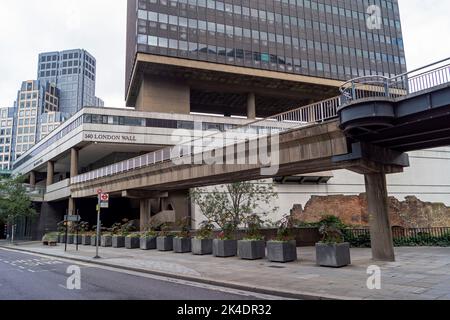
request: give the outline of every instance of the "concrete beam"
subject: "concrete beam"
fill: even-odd
[[[365,183],[368,202],[368,208],[370,228],[371,238],[372,254],[373,260],[384,261],[395,261],[395,256],[393,244],[392,230],[389,219],[388,202],[388,194],[387,190],[386,177],[385,173],[369,173],[365,175]]]
[[[139,199],[150,199],[165,198],[169,197],[168,192],[160,192],[141,190],[126,190],[122,191],[122,198]]]

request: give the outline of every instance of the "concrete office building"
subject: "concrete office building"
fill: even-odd
[[[399,12],[397,1],[375,1],[382,13],[380,28],[367,28],[369,1],[355,0],[339,1],[279,0],[263,1],[236,1],[190,0],[176,1],[128,0],[128,15],[126,77],[126,104],[139,110],[182,113],[201,112],[253,117],[263,117],[335,95],[342,80],[372,74],[390,76],[404,72],[406,66]]]
[[[0,171],[5,172],[9,172],[12,168],[11,164],[12,152],[12,145],[14,125],[14,108],[0,108]]]
[[[48,52],[39,54],[38,73],[38,80],[42,83],[48,83],[53,84],[59,89],[59,111],[66,116],[71,116],[86,106],[102,106],[102,101],[95,96],[96,80],[96,59],[85,50],[78,49],[68,50],[58,52]]]

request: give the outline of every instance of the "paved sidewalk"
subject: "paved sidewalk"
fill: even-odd
[[[298,248],[300,261],[294,263],[282,264],[272,263],[266,260],[247,261],[236,258],[217,258],[210,256],[195,256],[191,254],[176,254],[172,252],[166,252],[104,248],[100,249],[101,260],[92,259],[95,254],[95,247],[79,245],[80,251],[76,253],[74,245],[68,245],[69,251],[64,254],[64,246],[46,247],[39,243],[26,243],[13,246],[2,244],[0,246],[59,257],[100,264],[161,275],[221,285],[276,295],[306,299],[376,299],[403,300],[407,299],[450,300],[450,248],[432,248],[428,247],[408,248],[396,248],[397,262],[392,263],[372,262],[370,249],[352,249],[352,266],[340,269],[324,268],[315,266],[315,248]],[[368,278],[367,267],[376,264],[382,269],[382,290],[369,290],[366,283]]]

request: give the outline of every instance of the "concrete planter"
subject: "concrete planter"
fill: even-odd
[[[285,242],[271,241],[267,242],[267,252],[268,260],[272,262],[278,262],[283,263],[292,262],[297,260],[297,253],[296,242],[294,239],[293,241]]]
[[[73,240],[73,244],[78,244],[78,245],[82,244],[82,235],[74,235]]]
[[[112,236],[101,236],[101,246],[104,247],[112,247]]]
[[[348,243],[335,244],[317,243],[316,246],[316,257],[317,265],[327,267],[332,267],[337,268],[346,266],[351,264],[350,249],[350,244]]]
[[[157,250],[160,251],[172,251],[173,249],[173,237],[171,236],[167,236],[169,237],[158,237],[157,240]]]
[[[213,240],[211,239],[198,239],[194,238],[191,240],[192,252],[195,255],[209,255],[213,253]]]
[[[90,247],[91,243],[91,236],[89,235],[83,235],[82,238],[82,245],[89,245]]]
[[[124,248],[125,246],[125,237],[123,236],[113,236],[112,239],[112,247],[115,248]]]
[[[96,242],[97,237],[95,236],[91,236],[91,246],[95,246],[97,245]],[[100,242],[99,244],[101,247],[102,237],[100,237]]]
[[[136,237],[126,237],[125,240],[125,247],[128,249],[139,249],[140,247],[140,238]]]
[[[261,240],[240,240],[242,241],[238,241],[238,255],[241,259],[248,260],[252,260],[263,259],[265,256],[265,241]]]
[[[192,251],[191,240],[190,238],[179,238],[175,237],[173,240],[173,248],[175,253],[187,253]]]
[[[73,244],[74,242],[74,237],[76,236],[72,235],[68,235],[67,238],[67,244]]]
[[[59,243],[65,243],[66,241],[66,236],[64,233],[63,235],[59,235],[58,240]]]
[[[147,238],[141,238],[140,241],[140,249],[143,250],[153,250],[157,248],[156,237],[151,237]]]
[[[233,257],[237,255],[237,241],[235,240],[224,240],[214,239],[213,242],[213,255],[216,257]]]

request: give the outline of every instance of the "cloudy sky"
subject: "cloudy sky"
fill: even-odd
[[[36,78],[37,66],[37,55],[41,52],[77,48],[85,48],[97,58],[97,95],[105,100],[107,107],[124,107],[125,30],[126,16],[126,0],[28,0],[22,1],[0,0],[0,107],[12,106],[21,81]],[[450,30],[450,20],[448,16],[450,9],[450,0],[399,0],[403,26],[408,67],[411,69],[450,56],[450,42],[447,35]]]

